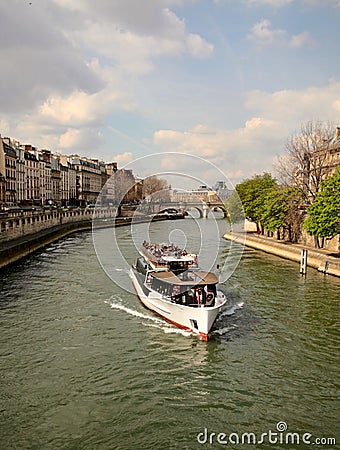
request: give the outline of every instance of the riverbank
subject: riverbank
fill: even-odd
[[[224,235],[225,239],[268,253],[300,263],[301,259],[301,251],[304,249],[308,250],[307,266],[318,270],[326,274],[332,275],[340,277],[340,255],[335,257],[333,252],[321,249],[316,249],[311,247],[298,244],[293,244],[285,242],[280,242],[268,237],[258,235],[252,232],[241,233],[233,232],[229,232]]]
[[[9,240],[0,243],[0,269],[16,262],[53,242],[58,240],[70,234],[75,232],[101,228],[119,227],[129,225],[133,222],[134,224],[139,223],[143,223],[153,221],[172,220],[185,218],[183,214],[172,214],[171,216],[164,214],[157,214],[150,216],[107,218],[92,219],[91,216],[75,222],[59,223],[58,225],[50,226],[33,233],[25,234]]]

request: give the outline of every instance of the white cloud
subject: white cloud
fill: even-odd
[[[248,34],[248,39],[252,40],[256,45],[258,49],[262,49],[267,46],[272,45],[285,45],[296,48],[305,47],[314,47],[318,46],[317,41],[313,38],[309,32],[305,31],[295,35],[290,36],[286,30],[282,29],[277,29],[273,28],[271,22],[267,19],[262,19],[262,20],[254,24],[249,35]]]
[[[309,32],[303,31],[305,32],[295,35],[292,36],[289,42],[289,45],[293,47],[317,47],[318,44],[316,40],[312,38],[312,37]]]
[[[285,30],[279,29],[273,29],[270,21],[266,19],[262,19],[261,21],[254,24],[251,30],[251,34],[248,35],[248,38],[254,41],[259,48],[276,43],[280,41],[286,37],[287,33]]]
[[[102,134],[94,129],[81,129],[69,128],[65,133],[61,135],[59,140],[56,146],[57,149],[67,153],[77,151],[85,151],[92,150],[92,156],[95,157],[93,150],[94,147],[98,147],[98,144],[103,144],[103,139]]]
[[[205,58],[211,55],[213,51],[213,45],[207,42],[198,35],[196,34],[189,34],[187,37],[186,41],[186,45],[191,55],[197,58]]]
[[[287,5],[293,2],[295,0],[245,0],[243,1],[253,6],[257,6],[268,5],[274,7],[282,7]]]
[[[120,91],[111,82],[105,89],[93,94],[89,94],[83,91],[76,91],[67,97],[55,96],[50,96],[39,108],[36,118],[44,122],[67,126],[71,125],[75,126],[94,125],[100,124],[103,120],[114,108],[118,108],[122,110],[132,110],[135,105],[133,100],[128,95],[128,89]],[[119,85],[122,87],[123,83]]]
[[[267,6],[267,5],[272,7],[279,8],[287,5],[291,3],[296,0],[242,0],[242,2],[249,5],[250,6],[259,7],[263,6]],[[213,3],[217,4],[229,1],[230,0],[211,0],[213,1]]]
[[[333,7],[337,8],[340,7],[340,0],[304,0],[305,2],[305,3],[317,6],[326,7]]]
[[[131,111],[137,108],[135,90],[141,76],[152,71],[156,58],[165,57],[187,56],[197,58],[205,58],[211,55],[213,48],[202,36],[188,32],[185,22],[169,8],[192,3],[192,0],[147,0],[141,9],[140,0],[101,0],[97,2],[90,0],[54,0],[50,2],[34,2],[30,5],[20,0],[13,0],[7,5],[0,3],[0,15],[3,19],[3,24],[0,28],[0,47],[2,54],[0,65],[2,80],[0,87],[1,102],[6,105],[8,133],[21,132],[24,139],[32,140],[37,145],[45,145],[47,136],[50,140],[49,146],[59,146],[66,148],[72,142],[76,145],[84,145],[81,136],[87,136],[90,142],[89,127],[105,126],[111,114],[116,111]]]
[[[339,121],[339,112],[337,108],[337,104],[340,100],[340,81],[330,81],[327,85],[318,87],[313,86],[300,90],[283,90],[272,93],[257,90],[249,92],[247,96],[246,106],[252,110],[256,110],[261,116],[282,124],[288,129],[294,127],[298,128],[301,123],[311,120],[334,121]]]
[[[151,0],[144,2],[141,9],[139,0],[103,0],[98,3],[88,0],[75,0],[71,2],[67,0],[54,0],[72,11],[78,11],[86,15],[86,27],[67,31],[67,37],[88,46],[99,53],[136,72],[136,68],[140,68],[142,73],[151,69],[151,59],[163,55],[179,55],[187,52],[191,56],[200,58],[210,56],[213,50],[213,46],[200,36],[196,34],[187,33],[185,22],[166,6],[174,4],[180,4],[185,2],[163,0],[165,1]]]
[[[174,130],[158,130],[154,135],[154,144],[160,147],[162,151],[175,151],[192,154],[208,159],[227,174],[232,181],[237,182],[242,178],[267,170],[272,171],[276,156],[283,152],[286,140],[302,124],[310,120],[334,121],[336,125],[339,119],[340,101],[340,82],[334,81],[325,86],[319,87],[312,87],[301,90],[290,90],[278,91],[271,94],[261,91],[252,91],[247,94],[246,106],[257,114],[247,120],[244,126],[233,130],[215,129],[200,125],[184,131]],[[172,164],[179,167],[179,162],[175,157]]]
[[[112,161],[113,161],[117,162],[119,167],[123,167],[124,166],[130,162],[134,160],[133,154],[130,152],[124,152],[124,153],[113,156]]]
[[[13,0],[9,2],[0,2],[0,15],[1,19],[0,36],[0,49],[1,53],[0,64],[1,77],[0,94],[2,104],[6,104],[6,114],[19,114],[33,109],[52,92],[66,95],[77,89],[89,92],[95,92],[103,87],[101,81],[87,64],[86,58],[63,35],[62,30],[70,25],[70,20],[65,12],[44,2],[37,3],[36,7],[20,0]],[[62,24],[61,28],[57,25],[58,19]]]
[[[241,176],[247,176],[252,174],[257,171],[270,170],[272,164],[274,160],[273,155],[271,155],[272,150],[278,146],[280,141],[283,137],[280,133],[280,129],[277,124],[273,121],[258,117],[254,117],[247,121],[244,127],[232,130],[216,130],[200,125],[186,131],[166,130],[159,130],[154,135],[154,144],[158,146],[164,151],[173,151],[173,149],[181,153],[186,153],[195,155],[208,160],[219,168],[234,182],[238,182]],[[173,167],[181,170],[179,162],[177,158],[173,158]],[[186,168],[190,171],[194,174],[194,168]],[[206,182],[213,183],[217,180],[211,179]],[[202,175],[197,172],[197,176]]]

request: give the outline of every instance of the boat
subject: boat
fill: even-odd
[[[201,340],[208,341],[210,331],[218,315],[227,301],[226,296],[217,287],[219,278],[212,272],[207,272],[200,269],[197,263],[197,255],[189,253],[184,249],[172,244],[154,244],[144,241],[139,251],[140,255],[130,271],[130,276],[135,289],[142,303],[149,309],[177,327],[191,332],[199,336]]]

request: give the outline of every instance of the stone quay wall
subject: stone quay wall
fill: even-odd
[[[15,239],[45,230],[56,226],[87,221],[91,221],[93,216],[94,209],[77,208],[73,209],[43,210],[20,212],[13,212],[9,214],[0,214],[0,244]],[[116,212],[116,208],[104,208],[99,210],[95,209],[95,218],[102,219],[111,218],[115,216]]]
[[[259,250],[287,259],[297,262],[301,262],[301,251],[305,249],[308,251],[307,266],[314,268],[324,273],[340,277],[340,257],[333,255],[329,250],[317,249],[298,244],[292,244],[285,242],[276,241],[275,239],[257,235],[256,233],[250,232],[237,233],[233,232],[229,232],[224,235],[225,239]]]
[[[72,232],[84,230],[90,230],[94,219],[98,224],[101,223],[103,227],[112,226],[116,212],[116,208],[105,208],[95,211],[95,220],[94,218],[94,209],[75,208],[71,209],[20,211],[7,214],[2,213],[0,216],[0,269],[26,256],[56,240],[61,238]]]
[[[81,208],[73,209],[46,210],[28,211],[23,212],[19,211],[8,214],[0,214],[0,269],[11,264],[45,246],[73,232],[101,228],[117,227],[137,223],[153,221],[184,219],[184,215],[179,213],[170,216],[165,214],[147,215],[133,213],[136,208],[127,208],[123,216],[115,217],[118,211],[116,207],[105,208],[85,209]]]

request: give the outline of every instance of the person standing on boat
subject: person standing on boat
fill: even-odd
[[[203,304],[203,299],[204,299],[203,295],[203,291],[201,287],[198,287],[195,291],[195,298],[196,302],[198,305]]]

